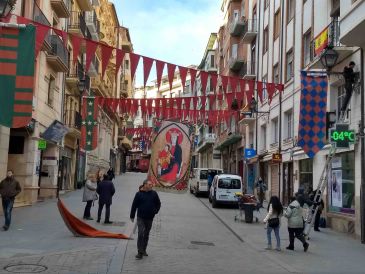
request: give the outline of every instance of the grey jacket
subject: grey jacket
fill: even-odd
[[[284,214],[285,217],[288,218],[288,227],[291,228],[303,228],[303,210],[298,201],[296,200],[290,204]]]
[[[84,202],[97,200],[97,196],[96,191],[97,185],[96,181],[95,183],[89,180],[87,180],[84,187],[83,197],[82,201]]]

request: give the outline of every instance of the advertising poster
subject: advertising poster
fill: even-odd
[[[332,170],[331,179],[331,192],[332,206],[338,207],[342,207],[342,170]]]
[[[190,171],[190,165],[192,154],[192,148],[193,138],[192,131],[188,125],[169,121],[163,121],[154,139],[152,147],[152,152],[149,170],[148,177],[152,182],[156,190],[159,190],[173,192],[182,192],[187,190]]]

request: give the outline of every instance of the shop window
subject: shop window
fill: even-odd
[[[329,210],[333,212],[337,212],[355,214],[355,171],[354,167],[355,161],[355,156],[354,152],[347,152],[345,153],[337,154],[333,159],[331,166],[328,183],[328,198]]]
[[[311,159],[306,159],[299,161],[299,185],[300,187],[304,187],[304,192],[307,193],[309,188],[309,187],[313,187],[313,160]]]
[[[24,154],[24,147],[25,137],[23,136],[11,136],[9,141],[9,145],[8,154]]]

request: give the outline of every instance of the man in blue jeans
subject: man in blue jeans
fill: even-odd
[[[138,253],[135,258],[139,260],[144,256],[148,256],[146,250],[149,238],[149,234],[152,226],[154,216],[160,211],[161,203],[158,194],[152,190],[152,182],[147,179],[143,183],[143,189],[136,193],[135,197],[132,204],[130,216],[131,221],[134,222],[135,214],[137,209],[137,216],[138,236],[137,245]]]
[[[15,197],[21,192],[21,188],[19,182],[14,178],[12,170],[8,170],[7,173],[7,177],[3,180],[0,183],[0,194],[2,198],[2,205],[5,219],[5,223],[2,230],[6,231],[9,229],[11,221],[11,216],[12,210],[14,203]]]

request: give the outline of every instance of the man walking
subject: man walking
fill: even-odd
[[[104,174],[104,179],[97,185],[97,189],[96,191],[99,195],[99,204],[97,220],[98,224],[100,222],[102,211],[105,204],[106,210],[105,215],[104,224],[111,224],[110,217],[110,207],[112,203],[112,198],[115,192],[114,184],[113,183],[107,174]]]
[[[267,189],[267,187],[265,183],[261,177],[258,180],[257,184],[256,182],[257,193],[259,200],[260,206],[263,207],[263,202],[265,198],[265,193]]]
[[[5,219],[5,223],[2,230],[6,231],[9,229],[11,221],[11,216],[12,210],[14,203],[15,197],[21,192],[21,188],[19,182],[14,178],[13,171],[8,169],[7,173],[7,177],[3,180],[0,183],[0,194],[2,198],[2,205]]]
[[[152,190],[152,182],[147,179],[143,182],[143,190],[136,193],[132,205],[130,214],[130,218],[132,222],[134,222],[135,214],[137,209],[137,215],[138,237],[137,244],[138,254],[136,255],[136,259],[141,259],[145,256],[149,256],[147,255],[146,250],[149,238],[149,234],[152,226],[154,216],[160,211],[161,203],[158,194]]]

